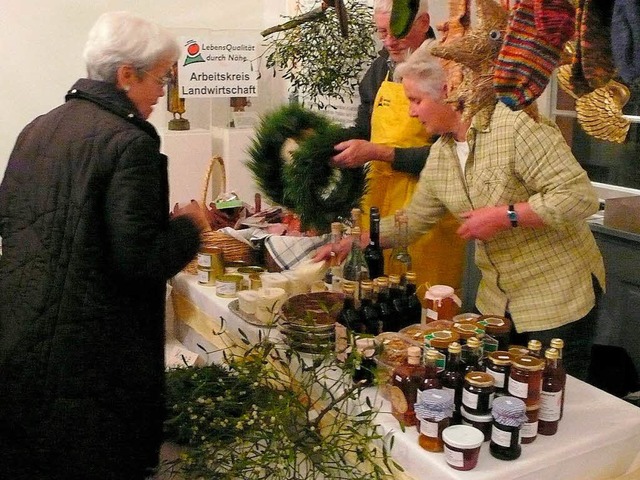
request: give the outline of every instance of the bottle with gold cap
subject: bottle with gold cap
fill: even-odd
[[[560,338],[552,338],[550,343],[550,347],[558,350],[558,365],[564,369],[563,362],[563,355],[564,341]],[[564,404],[565,398],[564,391],[563,393],[561,407],[561,412],[560,419],[562,419],[563,415]]]
[[[566,373],[563,366],[559,362],[558,350],[554,348],[548,348],[545,352],[545,357],[546,363],[543,375],[540,408],[538,420],[538,433],[542,435],[554,435],[557,431],[559,422],[561,417],[562,401],[564,394],[566,383]]]
[[[406,299],[405,305],[406,309],[406,324],[409,325],[421,323],[422,313],[422,305],[416,293],[417,287],[416,283],[417,277],[416,273],[412,271],[408,271],[406,275],[405,297]]]
[[[482,342],[476,337],[469,337],[462,353],[461,372],[464,378],[468,372],[479,371],[482,354]]]
[[[408,250],[409,241],[408,218],[404,212],[400,212],[397,217],[396,234],[396,244],[393,249],[390,260],[389,273],[398,275],[401,279],[404,282],[406,273],[412,269],[412,261],[411,256]]]
[[[462,402],[462,394],[464,379],[460,369],[461,359],[461,345],[457,342],[451,342],[448,347],[448,352],[445,368],[441,373],[440,378],[440,382],[443,389],[452,391],[454,394],[455,411],[454,416],[454,423],[460,420],[460,410]]]
[[[404,296],[404,291],[400,284],[401,280],[399,275],[391,274],[393,275],[389,275],[389,299],[394,317],[392,331],[398,331],[406,326],[407,326],[405,319],[405,306],[406,304]]]
[[[528,343],[527,345],[528,355],[532,356],[536,358],[542,358],[542,344],[539,340],[531,339]]]
[[[373,302],[373,281],[362,281],[360,285],[360,305],[358,309],[360,317],[360,321],[365,328],[367,333],[374,335],[382,334],[382,323],[380,319],[379,313]]]

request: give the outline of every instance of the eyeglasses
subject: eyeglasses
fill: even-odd
[[[159,77],[147,71],[143,70],[143,73],[147,74],[149,76],[156,81],[156,83],[160,86],[166,86],[172,82],[172,76],[169,74],[164,75],[166,76],[160,77]]]

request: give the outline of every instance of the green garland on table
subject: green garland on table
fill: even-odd
[[[330,159],[336,153],[333,146],[351,137],[347,131],[324,116],[295,104],[282,107],[263,117],[249,151],[250,159],[247,164],[259,187],[271,202],[285,207],[298,214],[305,228],[314,228],[320,232],[328,232],[331,223],[339,216],[348,216],[352,208],[359,206],[366,189],[366,169],[362,167],[350,169],[341,169],[331,166]]]

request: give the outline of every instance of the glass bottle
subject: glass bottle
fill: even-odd
[[[376,335],[382,333],[382,323],[380,320],[379,313],[373,302],[373,283],[370,281],[362,281],[360,285],[360,295],[361,293],[360,305],[358,309],[361,323],[369,334]]]
[[[370,278],[374,279],[380,276],[384,275],[384,261],[383,252],[380,243],[380,215],[378,207],[372,206],[370,210],[370,243],[365,247],[364,254],[369,271]]]
[[[558,366],[564,369],[563,362],[563,355],[564,341],[559,338],[552,338],[550,343],[550,347],[558,350]],[[560,420],[562,419],[565,399],[565,393],[563,389],[563,393],[561,403],[561,409]]]
[[[441,389],[442,387],[439,377],[439,373],[437,364],[439,356],[439,352],[432,348],[428,348],[425,355],[425,359],[424,363],[425,367],[425,378],[419,390],[424,391],[431,389]],[[418,398],[420,398],[420,391],[418,394]]]
[[[377,301],[375,305],[379,313],[379,317],[382,324],[382,330],[385,332],[396,331],[400,330],[397,327],[394,331],[394,321],[393,308],[391,302],[390,302],[388,277],[377,277],[378,292]]]
[[[464,378],[467,373],[480,370],[479,366],[482,355],[482,344],[477,337],[470,337],[467,341],[462,354],[461,363],[461,372]]]
[[[566,383],[566,373],[563,366],[559,362],[558,350],[554,348],[548,348],[545,352],[546,365],[543,374],[542,388],[540,408],[538,419],[538,433],[542,435],[554,435],[557,431],[561,415],[562,400],[564,396],[564,392]]]
[[[389,276],[389,300],[393,314],[393,331],[398,331],[406,326],[407,326],[406,319],[405,306],[406,304],[404,296],[404,292],[401,286],[401,278],[397,275],[393,274]]]
[[[397,389],[398,394],[402,393],[402,398],[392,399],[392,413],[400,422],[407,426],[413,426],[417,424],[414,406],[416,402],[418,389],[424,380],[425,368],[420,362],[421,354],[421,347],[408,347],[407,352],[407,358],[406,362],[396,367],[392,375],[392,386]]]
[[[408,228],[408,216],[403,212],[397,216],[396,236],[397,242],[390,258],[389,275],[393,274],[397,275],[404,281],[406,273],[412,269],[412,260],[408,250],[409,239]]]
[[[363,386],[369,386],[374,383],[376,364],[374,359],[375,349],[374,338],[358,338],[355,343],[356,347],[357,355],[352,378],[354,383],[358,383]]]
[[[338,260],[337,254],[342,236],[342,224],[339,222],[331,222],[331,233],[330,237],[331,249],[329,264],[329,267],[326,272],[323,281],[324,279],[325,288],[329,291],[341,291],[341,288],[334,288],[334,285],[339,285],[342,274],[340,263]]]
[[[422,313],[422,305],[416,293],[417,288],[416,281],[417,277],[415,272],[409,271],[406,275],[406,280],[405,295],[406,301],[405,305],[406,311],[406,321],[407,325],[417,324],[421,323]]]
[[[454,423],[457,423],[460,417],[460,409],[462,402],[462,394],[464,378],[460,371],[461,355],[461,345],[457,342],[452,342],[448,347],[448,353],[446,365],[440,376],[440,382],[443,389],[452,391],[454,395],[455,412],[454,413]]]
[[[341,361],[345,361],[351,349],[352,338],[355,327],[359,321],[359,315],[355,305],[354,292],[354,288],[353,284],[348,283],[343,285],[344,298],[343,302],[343,306],[336,318],[335,333],[335,345],[336,357]]]
[[[359,208],[353,208],[351,211],[351,223],[352,229],[357,228],[362,229],[362,210]]]
[[[530,340],[529,340],[527,345],[528,355],[532,356],[536,358],[542,358],[542,343],[538,340],[532,339]]]
[[[355,298],[359,300],[359,283],[363,280],[369,280],[369,272],[363,252],[360,246],[360,236],[361,232],[359,227],[353,227],[351,231],[352,242],[351,249],[343,266],[343,277],[344,281],[348,281],[355,284]]]

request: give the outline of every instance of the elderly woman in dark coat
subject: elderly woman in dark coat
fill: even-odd
[[[167,158],[159,152],[160,138],[147,119],[163,92],[166,76],[179,55],[179,45],[167,30],[125,12],[103,14],[91,30],[84,54],[89,78],[78,80],[68,93],[64,104],[32,121],[19,135],[0,188],[0,234],[4,246],[0,262],[0,468],[4,479],[143,479],[157,466],[163,419],[164,316],[166,280],[181,270],[198,251],[202,212],[191,206],[170,219],[168,200]]]

